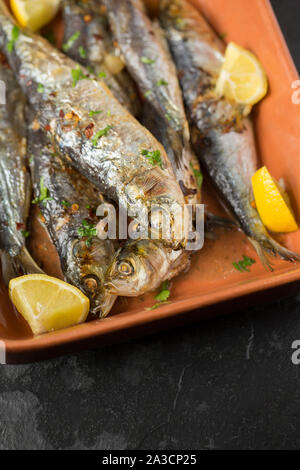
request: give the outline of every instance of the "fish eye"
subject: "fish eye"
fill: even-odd
[[[99,285],[99,281],[97,277],[93,275],[88,275],[83,279],[83,283],[85,287],[86,290],[91,293],[95,293],[97,290]]]
[[[131,262],[129,261],[120,261],[117,266],[118,271],[121,275],[125,276],[129,276],[133,274],[134,272],[134,268]]]

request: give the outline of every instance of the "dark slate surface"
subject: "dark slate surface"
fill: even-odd
[[[212,449],[300,448],[300,366],[294,366],[291,361],[291,343],[300,337],[300,295],[263,308],[257,307],[237,314],[124,344],[32,365],[18,366],[0,366],[0,449]],[[300,35],[299,31],[300,3],[296,0],[272,0],[294,56],[300,68]]]

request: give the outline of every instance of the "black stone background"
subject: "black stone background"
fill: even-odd
[[[300,366],[294,366],[291,361],[291,343],[300,337],[300,292],[299,295],[262,308],[258,305],[246,311],[126,343],[32,365],[16,366],[0,366],[0,449],[206,449],[295,449],[300,447]],[[300,0],[271,0],[299,69],[300,67]]]

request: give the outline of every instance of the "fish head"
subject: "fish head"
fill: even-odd
[[[170,248],[164,247],[161,243],[150,240],[140,240],[127,243],[124,247],[119,250],[109,268],[106,274],[106,287],[112,293],[123,296],[138,296],[159,287],[165,278],[170,268],[170,260],[169,256]]]
[[[104,275],[109,264],[110,264],[114,254],[114,248],[113,243],[109,240],[100,240],[95,237],[89,242],[82,240],[75,240],[72,244],[68,259],[68,272],[72,272],[73,283],[75,277],[77,287],[84,292],[90,300],[91,309],[91,313],[104,318],[109,312],[117,296],[111,294],[106,288],[104,284]]]

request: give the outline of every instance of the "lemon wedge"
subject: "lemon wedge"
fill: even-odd
[[[42,274],[32,274],[12,279],[9,284],[9,295],[11,300],[19,312],[29,324],[32,330],[35,335],[68,327],[85,321],[89,311],[90,303],[88,298],[78,289],[58,279]]]
[[[40,1],[34,0],[10,0],[11,8],[14,14],[20,25],[34,31],[38,30],[50,22],[56,15],[59,9],[60,4],[60,0],[44,0]]]
[[[274,180],[265,166],[264,166],[255,173],[252,178],[252,183],[256,207],[263,223],[268,229],[274,232],[293,232],[299,229],[291,208],[287,194],[279,187],[278,183]]]
[[[224,96],[235,101],[240,104],[252,106],[261,100],[267,94],[268,88],[268,83],[266,74],[261,64],[255,55],[243,48],[232,42],[228,44],[225,55],[225,60],[218,78],[216,87],[216,91],[220,96]]]

